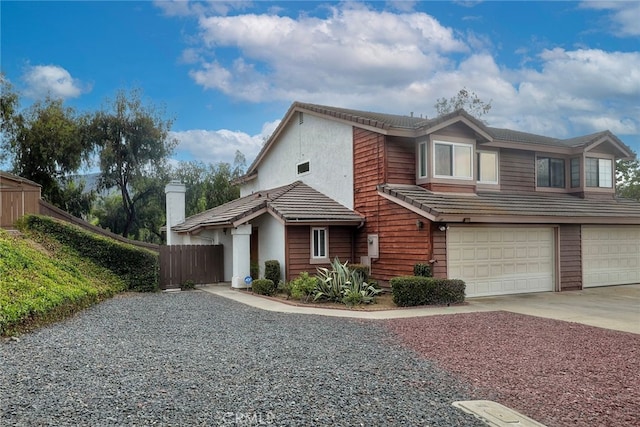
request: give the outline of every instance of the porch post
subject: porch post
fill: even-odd
[[[250,237],[252,230],[252,226],[249,224],[243,224],[231,230],[232,238],[233,267],[232,284],[232,288],[243,288],[247,287],[244,281],[245,277],[250,275]]]

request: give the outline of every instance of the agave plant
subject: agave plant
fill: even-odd
[[[362,275],[356,270],[352,270],[347,266],[348,262],[341,263],[336,257],[331,265],[331,269],[321,267],[317,268],[318,274],[318,282],[315,293],[314,300],[327,300],[331,301],[342,302],[348,305],[354,305],[362,303],[370,303],[381,290],[375,288],[375,287],[364,282]]]
[[[320,267],[317,268],[317,275],[319,282],[315,292],[314,301],[318,300],[341,301],[343,296],[343,290],[346,283],[350,282],[352,276],[350,271],[347,266],[347,261],[343,264],[336,258],[331,264],[331,269]]]

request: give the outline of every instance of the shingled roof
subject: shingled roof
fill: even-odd
[[[565,148],[576,148],[585,147],[603,138],[608,138],[625,153],[622,157],[631,156],[632,150],[608,130],[592,134],[565,139],[561,139],[524,132],[488,126],[462,109],[457,110],[434,118],[418,117],[411,115],[400,115],[343,108],[308,103],[294,102],[290,107],[281,123],[263,147],[247,170],[247,174],[236,181],[241,183],[256,176],[257,166],[295,112],[309,112],[352,123],[355,126],[362,126],[377,129],[382,133],[416,137],[432,131],[441,125],[459,118],[465,121],[487,140],[521,144],[542,145]]]
[[[640,203],[624,199],[608,200],[604,204],[602,200],[592,199],[584,199],[571,195],[555,194],[551,195],[529,194],[481,193],[468,195],[435,193],[418,186],[385,184],[378,186],[379,194],[403,206],[422,214],[434,222],[509,223],[537,223],[614,224],[640,224]]]
[[[232,201],[222,205],[189,217],[183,222],[172,227],[175,232],[190,232],[203,228],[215,228],[234,227],[247,222],[256,216],[267,212],[282,220],[285,224],[324,224],[359,225],[364,221],[363,217],[300,181],[288,185],[258,192]]]

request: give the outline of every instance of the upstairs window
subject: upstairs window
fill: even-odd
[[[311,238],[312,242],[312,259],[324,259],[328,257],[327,252],[328,243],[327,234],[327,228],[312,228],[312,234]]]
[[[427,178],[427,146],[426,142],[424,142],[419,144],[418,155],[418,178]]]
[[[611,159],[586,158],[585,164],[586,182],[587,187],[591,187],[612,188],[613,182],[613,163]]]
[[[557,158],[537,157],[537,186],[540,187],[561,188],[565,188],[565,160]]]
[[[498,184],[498,156],[497,152],[488,152],[480,151],[477,153],[478,175],[478,183]]]
[[[580,175],[580,159],[578,158],[572,158],[570,162],[571,185],[572,188],[580,187],[581,176]]]
[[[464,179],[472,179],[472,156],[473,148],[472,144],[455,143],[436,141],[434,144],[434,169],[436,177]]]

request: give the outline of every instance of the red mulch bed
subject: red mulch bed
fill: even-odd
[[[604,329],[585,325],[505,312],[486,312],[388,320],[384,322],[401,340],[403,344],[474,386],[480,399],[495,400],[524,414],[550,427],[577,426],[640,426],[640,335]]]

